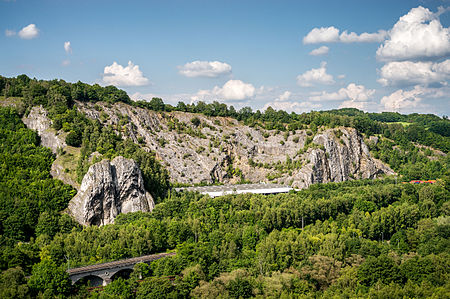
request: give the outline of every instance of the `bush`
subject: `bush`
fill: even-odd
[[[56,263],[50,260],[42,260],[41,262],[33,266],[32,274],[28,282],[30,288],[34,293],[45,292],[46,295],[50,293],[52,296],[58,295],[62,295],[69,294],[71,286],[69,279],[68,273],[62,268],[57,266]]]
[[[379,281],[383,283],[388,284],[392,282],[397,282],[401,281],[400,272],[395,262],[389,257],[385,255],[382,255],[378,257],[370,257],[362,264],[358,270],[358,278],[360,282],[364,285],[369,286],[373,285]]]
[[[80,133],[74,131],[70,131],[68,135],[66,137],[66,144],[70,146],[79,147],[81,144],[82,143],[81,134],[78,134]]]
[[[199,126],[201,122],[199,118],[197,117],[195,117],[191,119],[191,123],[196,127],[197,127]]]

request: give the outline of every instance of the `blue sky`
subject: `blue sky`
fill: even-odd
[[[299,112],[346,107],[354,107],[369,111],[388,111],[432,113],[443,115],[450,115],[450,21],[449,0],[437,1],[243,1],[124,1],[0,0],[0,74],[9,77],[25,74],[40,79],[60,78],[70,82],[82,81],[87,83],[112,84],[127,91],[133,99],[150,99],[154,96],[162,97],[168,103],[217,100],[237,107],[250,106],[255,109],[273,108]]]

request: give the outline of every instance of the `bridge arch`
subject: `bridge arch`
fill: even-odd
[[[115,279],[122,278],[126,279],[130,278],[131,273],[133,272],[133,268],[123,268],[114,273],[111,273],[111,281],[114,281]]]
[[[73,282],[73,284],[80,285],[88,285],[92,287],[105,285],[104,284],[104,280],[102,277],[95,275],[89,275],[81,277],[80,278]]]

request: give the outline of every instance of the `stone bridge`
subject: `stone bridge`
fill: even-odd
[[[143,256],[139,257],[104,263],[75,268],[67,270],[70,278],[73,284],[82,279],[89,280],[92,286],[106,285],[116,278],[124,274],[130,274],[133,270],[134,266],[139,263],[148,263],[166,257],[175,255],[177,253],[163,253]]]

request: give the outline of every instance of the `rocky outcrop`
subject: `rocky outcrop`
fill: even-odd
[[[211,177],[211,181],[214,183],[218,182],[222,182],[230,177],[228,177],[227,169],[232,163],[231,159],[229,155],[226,155],[222,160],[221,162],[216,164],[212,169],[210,172]]]
[[[64,137],[59,134],[55,130],[51,128],[52,123],[48,116],[47,111],[40,106],[34,106],[31,110],[27,116],[22,119],[24,123],[29,129],[36,130],[41,139],[41,145],[50,149],[54,153],[56,154],[58,148],[64,148],[66,145]]]
[[[69,213],[74,217],[76,221],[83,225],[104,225],[112,223],[118,214],[140,211],[149,212],[154,208],[154,202],[150,194],[145,190],[143,176],[136,162],[119,156],[111,161],[105,160],[92,165],[84,177],[80,189],[77,194],[69,203]]]
[[[319,147],[311,149],[307,154],[308,164],[300,169],[298,173],[294,175],[293,185],[300,188],[308,186],[315,183],[340,182],[352,179],[372,179],[382,175],[395,174],[392,170],[380,161],[371,157],[369,150],[360,134],[354,128],[342,128],[333,130],[329,129],[314,137],[313,143]]]

